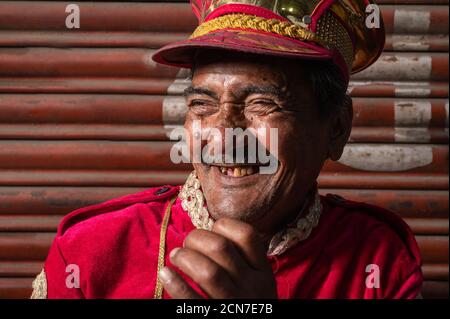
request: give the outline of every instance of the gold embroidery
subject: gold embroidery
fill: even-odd
[[[32,284],[33,290],[32,294],[30,298],[31,299],[47,299],[47,284],[46,275],[44,269],[42,269],[40,273],[37,275]]]
[[[161,226],[160,239],[157,270],[156,279],[155,291],[154,295],[154,299],[162,299],[163,286],[159,278],[159,274],[160,270],[164,267],[165,263],[165,259],[166,237],[168,225],[170,219],[171,211],[172,206],[175,201],[177,197],[175,195],[170,201],[166,209]]]
[[[353,65],[354,57],[353,45],[350,37],[344,26],[340,23],[334,15],[328,13],[319,19],[315,33],[301,25],[290,22],[282,21],[275,19],[267,19],[255,16],[243,14],[228,14],[200,24],[191,36],[191,39],[199,37],[219,30],[228,29],[237,29],[262,31],[279,35],[303,41],[309,41],[331,50],[336,49],[343,57],[348,69],[351,70]]]
[[[195,38],[215,31],[229,28],[250,29],[272,33],[276,34],[301,40],[306,40],[315,41],[320,43],[321,41],[315,34],[301,26],[288,22],[282,21],[275,19],[267,19],[255,16],[243,14],[228,14],[208,21],[199,25],[190,38]]]

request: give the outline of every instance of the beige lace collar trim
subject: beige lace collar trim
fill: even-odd
[[[31,296],[30,299],[47,299],[47,285],[46,274],[43,268],[40,273],[37,275],[32,284],[33,291]]]
[[[280,255],[299,242],[307,239],[310,235],[312,231],[318,224],[322,210],[322,205],[317,190],[314,195],[313,203],[304,206],[299,215],[305,217],[298,218],[296,222],[275,234],[270,241],[267,255],[270,256]],[[187,212],[194,226],[199,229],[211,230],[215,221],[210,217],[205,201],[201,186],[194,170],[189,176],[186,181],[180,192],[179,197],[181,201],[182,208]],[[308,208],[308,214],[302,214]]]

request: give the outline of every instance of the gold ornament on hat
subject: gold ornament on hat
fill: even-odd
[[[193,5],[197,7],[199,12],[201,12],[203,19],[216,9],[224,5],[229,4],[242,4],[251,5],[264,8],[269,10],[286,18],[293,17],[297,17],[301,16],[310,15],[321,0],[310,0],[306,1],[290,0],[218,0],[212,1],[201,1],[206,5],[202,8],[198,7],[194,0]]]
[[[329,50],[337,50],[342,57],[349,71],[353,74],[364,69],[373,63],[379,56],[384,45],[384,24],[380,15],[380,28],[369,28],[365,23],[367,16],[366,9],[368,4],[374,4],[373,0],[334,0],[324,12],[315,10],[325,4],[324,0],[280,0],[276,1],[266,0],[197,0],[192,2],[192,6],[199,16],[200,24],[193,34],[191,40],[210,33],[228,29],[236,29],[262,31],[295,39],[306,42],[315,43]],[[205,22],[206,17],[222,6],[234,4],[250,5],[266,9],[290,21],[283,21],[276,19],[267,19],[253,15],[238,12],[221,15]],[[313,16],[318,19],[313,31],[311,24]]]

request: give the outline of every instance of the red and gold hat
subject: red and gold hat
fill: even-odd
[[[191,6],[200,24],[188,40],[170,44],[157,51],[153,57],[154,61],[168,65],[190,68],[197,49],[211,48],[292,58],[331,60],[339,66],[347,80],[351,74],[365,69],[379,57],[383,49],[385,37],[384,26],[381,16],[379,16],[379,24],[369,25],[365,22],[370,19],[369,14],[373,14],[373,1],[369,0],[191,0]]]

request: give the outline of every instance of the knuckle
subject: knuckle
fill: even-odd
[[[246,243],[251,243],[258,239],[258,235],[254,229],[250,225],[246,225],[239,231],[238,236],[240,241]]]
[[[226,218],[222,218],[217,220],[216,220],[213,225],[213,229],[219,229],[226,228],[228,223],[228,219]]]
[[[175,263],[178,263],[179,259],[180,261],[180,257],[183,258],[184,253],[184,249],[182,248],[177,248],[179,249],[174,249],[170,254],[170,260]]]
[[[208,266],[210,267],[206,268],[202,274],[201,282],[202,281],[203,282],[213,283],[211,284],[219,283],[221,279],[221,275],[222,275],[219,267],[217,266]]]
[[[222,254],[229,251],[230,247],[230,242],[226,239],[222,237],[220,237],[216,239],[210,242],[210,243],[208,246],[209,250],[214,253]]]
[[[188,234],[184,240],[183,245],[183,247],[191,247],[195,240],[195,236],[192,231],[191,233]]]
[[[203,232],[204,231],[196,229],[192,231],[186,236],[186,237],[184,241],[184,246],[188,247],[193,245],[195,243],[200,239],[201,239]]]

